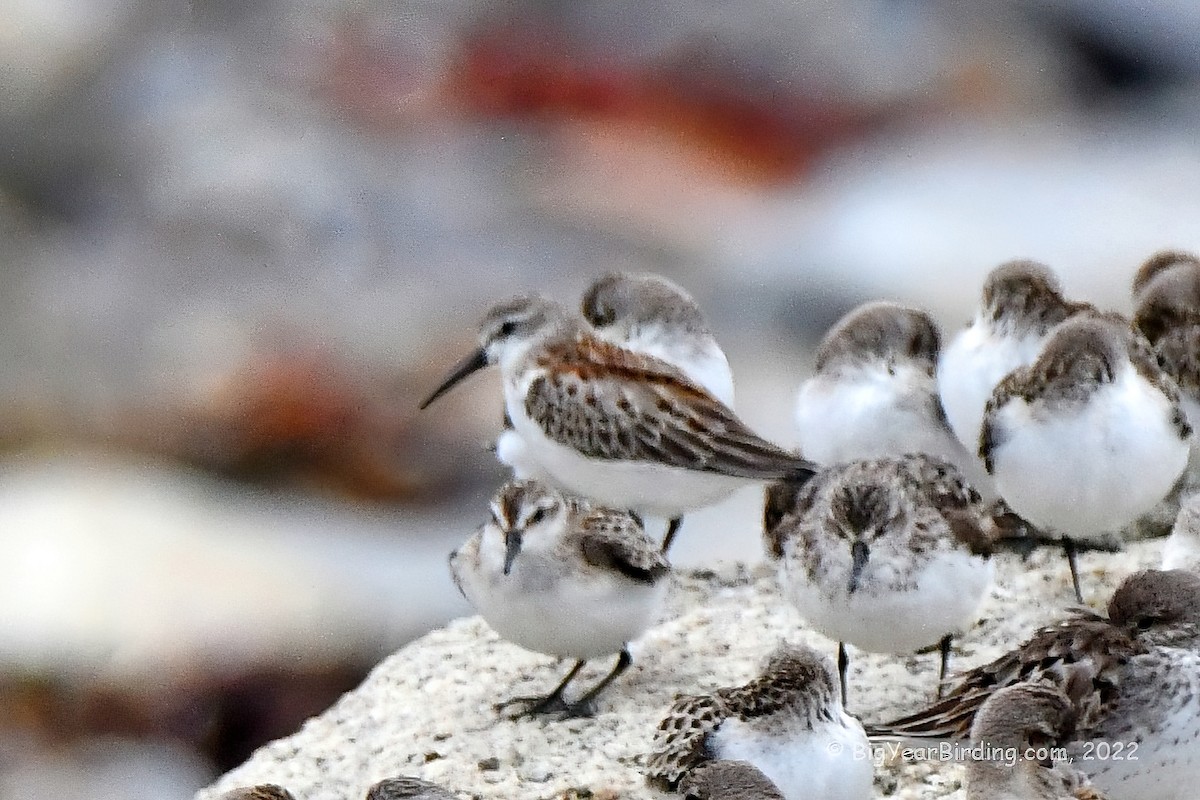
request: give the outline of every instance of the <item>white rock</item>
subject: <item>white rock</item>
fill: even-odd
[[[769,567],[731,567],[676,577],[667,618],[636,643],[633,666],[599,700],[599,714],[591,720],[501,719],[492,706],[496,701],[550,689],[562,669],[551,660],[500,641],[478,617],[457,620],[390,656],[357,688],[294,735],[263,747],[244,764],[198,794],[195,800],[213,800],[230,787],[265,782],[280,783],[305,800],[359,800],[374,781],[397,774],[415,774],[456,791],[484,798],[526,800],[571,797],[570,790],[585,788],[598,797],[657,798],[665,796],[646,787],[637,760],[650,746],[654,729],[677,692],[696,693],[743,682],[756,673],[762,659],[780,638],[804,641],[833,653],[837,645],[803,628],[795,612],[780,598]],[[1041,625],[1061,616],[1072,597],[1061,553],[1048,548],[1024,563],[1009,555],[999,558],[998,581],[984,607],[984,617],[960,642],[968,654],[956,657],[954,667],[965,669],[996,657]],[[935,653],[903,659],[856,652],[852,660],[850,709],[874,721],[907,711],[930,699],[938,660]],[[895,798],[961,798],[962,772],[958,764],[890,764],[876,770],[882,784],[899,783]],[[1137,543],[1122,555],[1084,554],[1085,596],[1101,598],[1126,575],[1159,559],[1160,543]],[[584,682],[600,677],[609,664],[598,662],[584,671]],[[496,759],[495,769],[479,767],[487,759]]]

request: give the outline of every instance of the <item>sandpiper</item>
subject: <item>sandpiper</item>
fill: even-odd
[[[1058,279],[1046,265],[1028,260],[1014,260],[1001,265],[988,274],[983,287],[981,303],[971,324],[955,336],[941,354],[937,372],[939,392],[949,422],[962,444],[973,454],[977,452],[985,407],[994,388],[1012,370],[1030,363],[1035,359],[1047,334],[1055,325],[1090,306],[1069,301],[1064,297]]]
[[[988,403],[978,451],[1003,498],[1015,512],[1044,531],[1061,536],[1068,558],[1076,597],[1082,603],[1075,553],[1075,543],[1094,541],[1116,533],[1162,501],[1182,475],[1190,454],[1191,427],[1180,404],[1178,388],[1153,359],[1145,339],[1112,316],[1080,313],[1054,329],[1034,363],[1009,374],[995,389]]]
[[[924,311],[894,303],[881,301],[864,304],[847,314],[826,334],[816,353],[815,373],[802,384],[798,392],[794,412],[798,438],[808,458],[825,465],[877,457],[924,453],[951,461],[969,475],[977,490],[992,483],[971,449],[968,453],[949,426],[939,395],[935,376],[940,347],[940,334],[935,323]]]
[[[500,367],[508,416],[532,458],[558,486],[608,507],[621,508],[672,519],[663,547],[671,542],[684,512],[717,502],[744,485],[785,478],[802,480],[813,473],[812,463],[759,437],[725,405],[666,362],[616,346],[597,337],[560,306],[538,296],[527,296],[496,306],[487,315],[481,327],[481,346],[454,369],[447,379],[420,405],[426,407],[466,376],[494,362]]]
[[[747,761],[776,786],[786,800],[800,800],[817,797],[827,800],[865,800],[873,796],[873,764],[861,724],[843,710],[838,693],[833,662],[809,647],[783,645],[773,653],[761,675],[743,686],[718,689],[711,695],[679,697],[659,725],[646,767],[648,780],[656,786],[674,788],[695,768],[711,760]]]
[[[621,347],[656,358],[671,364],[729,408],[734,408],[734,383],[727,357],[712,334],[703,314],[693,298],[682,287],[658,275],[615,272],[600,277],[584,293],[581,305],[581,314],[599,336]]]
[[[1073,700],[1077,717],[1076,732],[1067,746],[1068,758],[1111,800],[1187,800],[1195,796],[1194,778],[1200,773],[1200,638],[1200,576],[1190,572],[1145,570],[1131,575],[1113,592],[1106,617],[1081,609],[1064,621],[1038,630],[1026,642],[992,662],[966,672],[943,699],[922,710],[886,724],[867,726],[871,736],[894,738],[966,738],[981,706],[1001,689],[1012,685],[1046,683],[1058,687]]]
[[[627,512],[593,507],[536,481],[514,481],[503,486],[490,502],[491,519],[450,557],[450,570],[460,591],[501,637],[529,650],[577,661],[555,690],[543,697],[517,699],[525,714],[558,713],[571,717],[594,714],[593,699],[632,663],[627,644],[638,636],[656,619],[667,587],[668,563],[636,518]],[[563,692],[589,659],[618,654],[613,671],[576,701],[566,702]]]
[[[992,526],[981,499],[951,463],[925,455],[914,454],[900,457],[857,461],[824,469],[794,497],[793,506],[765,531],[767,555],[778,561],[780,581],[785,593],[811,626],[838,643],[839,676],[845,703],[847,660],[846,642],[871,652],[906,653],[937,644],[941,653],[941,677],[944,681],[953,635],[971,627],[992,580],[991,543]]]

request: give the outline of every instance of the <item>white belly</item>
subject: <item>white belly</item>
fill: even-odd
[[[668,584],[664,579],[652,586],[604,578],[588,579],[569,573],[547,579],[548,570],[540,570],[532,580],[519,559],[509,575],[481,572],[465,553],[453,560],[451,566],[469,602],[491,627],[504,639],[529,650],[557,656],[584,659],[616,654],[628,642],[634,640],[656,621]]]
[[[937,370],[937,383],[943,406],[952,429],[968,452],[977,456],[984,410],[993,391],[1002,379],[1015,369],[1033,363],[1041,344],[1041,337],[1031,336],[1020,339],[997,335],[978,321],[958,335],[942,353]]]
[[[908,589],[873,588],[877,583],[871,571],[887,568],[868,563],[859,589],[853,595],[847,592],[849,573],[835,570],[821,576],[820,583],[813,582],[797,559],[789,556],[781,562],[780,577],[789,598],[811,626],[829,638],[872,652],[889,653],[908,653],[939,642],[945,635],[963,632],[971,627],[992,580],[993,566],[990,561],[958,551],[937,554],[915,577]]]
[[[498,437],[495,444],[495,452],[498,460],[512,470],[515,478],[521,480],[533,479],[545,481],[547,477],[540,463],[534,459],[522,437],[514,429],[505,429]]]
[[[841,723],[822,724],[815,730],[773,730],[769,736],[735,719],[726,720],[710,737],[709,744],[715,756],[722,759],[749,761],[776,785],[787,800],[867,800],[873,796],[873,765],[867,739],[860,724],[843,713]]]
[[[538,464],[548,479],[566,491],[588,498],[601,505],[621,509],[630,509],[649,515],[669,518],[719,502],[740,488],[756,483],[752,480],[667,466],[645,461],[612,461],[589,458],[571,448],[550,439],[525,415],[523,406],[509,399],[508,409],[515,428],[524,443],[530,458]]]
[[[1015,512],[1037,525],[1081,540],[1119,530],[1152,509],[1169,493],[1188,462],[1190,442],[1182,441],[1169,423],[1167,401],[1141,378],[1130,372],[1116,383],[1104,388],[1070,417],[1050,416],[1018,399],[1011,400],[997,415],[999,444],[993,454],[995,486]]]
[[[808,458],[825,465],[866,459],[922,453],[940,457],[957,466],[971,484],[988,500],[996,499],[992,482],[976,455],[967,451],[943,418],[937,415],[936,385],[929,376],[911,367],[898,367],[894,376],[882,368],[839,377],[815,376],[804,384],[798,392],[794,413],[800,451]]]

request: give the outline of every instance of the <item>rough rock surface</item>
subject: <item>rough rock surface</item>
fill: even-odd
[[[365,682],[294,735],[262,747],[249,761],[197,795],[197,800],[213,800],[229,788],[267,782],[285,785],[301,800],[359,800],[374,781],[398,774],[418,775],[454,790],[464,797],[545,800],[553,798],[663,798],[645,785],[639,769],[640,758],[650,745],[655,726],[676,693],[703,692],[749,679],[778,640],[806,641],[834,654],[835,644],[806,629],[796,611],[781,599],[771,569],[728,564],[715,570],[677,574],[665,618],[634,645],[634,666],[601,698],[598,716],[585,720],[506,719],[492,707],[497,700],[548,691],[567,666],[501,641],[479,617],[459,619],[400,650],[378,666]],[[1039,626],[1061,616],[1072,600],[1065,560],[1056,549],[1043,549],[1024,562],[1011,554],[999,557],[997,581],[976,626],[959,641],[952,667],[967,668],[993,658]],[[851,653],[850,710],[868,720],[881,720],[918,706],[934,694],[937,653],[897,656]],[[876,788],[878,797],[962,799],[962,767],[934,761],[911,764],[877,751]],[[1092,605],[1103,606],[1113,586],[1135,569],[1158,564],[1161,542],[1139,542],[1120,554],[1087,554],[1080,561],[1084,592]],[[596,680],[610,665],[598,662],[583,672],[584,681]]]

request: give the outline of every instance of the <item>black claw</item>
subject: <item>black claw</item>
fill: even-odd
[[[551,693],[543,697],[523,697],[513,698],[495,705],[494,709],[498,712],[511,705],[520,704],[527,706],[510,717],[514,719],[525,716],[533,716],[547,714],[561,714],[569,711],[572,705],[589,702],[592,695],[585,695],[577,704],[569,704],[564,701],[563,696],[566,687],[576,676],[585,664],[585,660],[578,660],[567,674]]]

